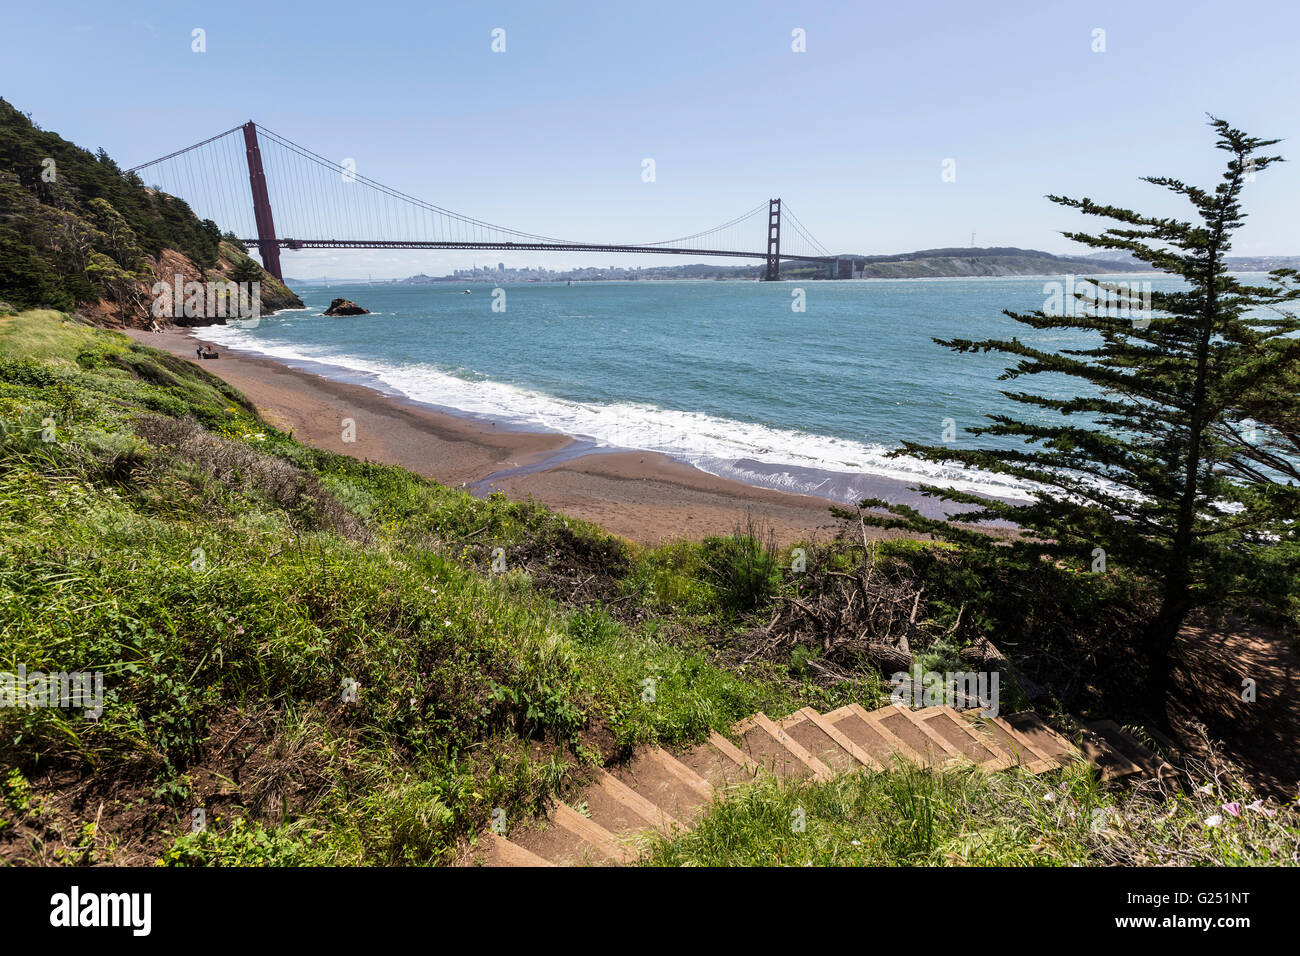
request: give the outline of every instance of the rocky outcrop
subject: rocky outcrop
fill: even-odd
[[[286,286],[268,273],[236,246],[222,241],[217,265],[204,270],[187,256],[173,249],[165,249],[148,263],[153,280],[139,282],[131,294],[116,302],[106,299],[80,305],[77,310],[80,315],[102,326],[136,328],[225,325],[230,319],[249,318],[245,311],[255,305],[257,315],[266,316],[283,309],[304,308],[302,301]],[[186,284],[196,282],[202,284],[202,295],[189,304],[186,300]],[[241,281],[245,310],[241,312],[240,286]],[[256,301],[251,292],[254,281],[257,285]],[[163,286],[167,288],[160,294],[154,292]]]
[[[345,298],[334,298],[331,303],[328,309],[323,312],[323,315],[332,316],[348,316],[355,315],[370,314],[370,311]]]

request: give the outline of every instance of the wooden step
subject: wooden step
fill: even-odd
[[[826,714],[824,718],[860,748],[868,753],[880,764],[887,769],[895,769],[901,761],[922,764],[926,762],[924,754],[914,750],[903,740],[895,735],[868,712],[858,704],[851,704]]]
[[[677,757],[679,761],[704,779],[714,788],[733,786],[754,782],[762,768],[731,742],[716,732],[711,732],[708,741]]]
[[[622,783],[648,801],[666,812],[679,823],[689,826],[711,802],[713,787],[697,773],[657,747],[640,748],[628,764],[613,774]]]
[[[1013,761],[1007,754],[1000,752],[982,740],[980,736],[960,715],[954,708],[943,705],[928,708],[920,712],[920,717],[933,730],[942,736],[968,760],[985,770],[994,771],[1004,770],[1013,765]]]
[[[903,705],[891,704],[874,711],[872,715],[883,726],[908,744],[911,750],[922,754],[925,764],[936,766],[963,760],[961,752],[932,728],[915,712]]]
[[[834,774],[820,759],[812,755],[798,742],[773,722],[763,712],[758,712],[740,723],[733,729],[741,738],[741,749],[765,769],[781,778],[797,778],[810,776],[820,780],[830,779]]]
[[[514,843],[489,829],[483,832],[480,841],[480,847],[482,851],[482,865],[489,866],[534,867],[553,867],[554,863]]]
[[[592,820],[613,834],[623,834],[652,827],[666,834],[685,829],[670,813],[644,797],[613,776],[601,770],[594,781],[583,793]]]
[[[1103,781],[1107,782],[1138,776],[1145,776],[1176,779],[1176,771],[1111,720],[1101,720],[1085,725],[1082,744],[1083,753],[1100,770]]]
[[[882,765],[867,751],[858,746],[812,707],[805,707],[780,721],[778,725],[809,752],[835,771],[844,772],[867,767],[877,770],[883,769]]]
[[[589,841],[578,832],[558,824],[553,811],[548,818],[536,821],[531,825],[517,825],[512,827],[509,834],[510,841],[529,852],[559,866],[606,866],[618,864],[620,858],[611,855]]]
[[[712,799],[712,786],[705,779],[683,764],[665,750],[658,747],[654,747],[649,750],[649,757],[699,795],[702,800]]]
[[[550,818],[555,825],[582,839],[615,862],[627,864],[635,861],[636,857],[635,851],[603,827],[579,813],[563,802],[556,802],[552,808]]]
[[[1001,718],[984,718],[977,710],[961,711],[961,719],[968,722],[979,735],[986,746],[1006,756],[1012,766],[1019,766],[1031,773],[1035,774],[1057,769],[1059,762],[1039,752],[1010,725]]]
[[[1054,759],[1061,767],[1080,758],[1080,750],[1046,724],[1038,715],[1029,710],[1006,716],[1005,721],[1033,746],[1035,750],[1050,759]]]

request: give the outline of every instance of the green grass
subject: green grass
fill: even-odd
[[[98,329],[65,321],[62,313],[49,310],[32,310],[8,316],[0,324],[0,349],[7,355],[39,356],[45,363],[75,365],[77,356],[81,351],[96,347],[106,339],[106,334]],[[125,336],[115,337],[124,343],[129,341]]]
[[[1294,812],[1271,809],[1275,816],[1247,808],[1246,792],[1223,778],[1192,794],[1110,791],[1101,788],[1091,768],[1080,764],[1037,777],[1019,770],[988,775],[974,768],[943,772],[911,766],[888,773],[861,771],[825,781],[782,786],[772,781],[737,789],[718,801],[688,834],[675,840],[659,839],[648,847],[643,866],[874,866],[1295,865],[1300,862],[1300,821]],[[1223,812],[1221,804],[1235,800],[1242,805],[1238,816]],[[1224,819],[1215,827],[1205,822],[1216,814]]]
[[[50,311],[0,315],[0,672],[101,671],[105,710],[98,720],[61,708],[0,708],[0,763],[10,770],[0,791],[0,862],[197,865],[431,865],[449,862],[499,806],[513,821],[528,816],[571,781],[642,743],[689,744],[760,709],[777,719],[805,705],[824,710],[852,701],[874,704],[883,691],[874,667],[847,662],[833,679],[817,672],[820,640],[791,645],[783,656],[750,653],[779,596],[838,586],[835,576],[800,576],[750,528],[727,538],[638,549],[589,524],[496,494],[483,501],[399,469],[308,448],[263,422],[238,392],[194,365]],[[1096,848],[1037,803],[1040,780],[911,774],[788,790],[764,786],[728,801],[686,840],[659,848],[657,862],[950,862],[1099,862]],[[935,593],[933,632],[949,635],[955,619],[1005,631],[999,612],[1032,621],[1040,582],[1026,582],[1013,602],[983,568],[966,568],[946,549],[896,542],[876,555]],[[820,570],[852,571],[865,559],[860,545],[811,547]],[[1080,622],[1094,628],[1099,597],[1081,577],[1068,604]],[[1083,807],[1103,797],[1083,778],[1069,779],[1069,796]],[[1222,847],[1220,859],[1272,859],[1272,847]],[[927,651],[939,663],[953,657],[960,640],[946,636]],[[803,805],[809,827],[795,839],[785,821]],[[1021,844],[1046,839],[1050,853],[1027,852]],[[497,548],[507,557],[504,574],[491,570]]]
[[[723,670],[679,636],[661,638],[662,619],[631,626],[612,618],[601,603],[566,609],[533,577],[563,576],[577,560],[608,561],[623,569],[611,586],[631,596],[649,575],[665,589],[654,605],[666,612],[682,593],[705,618],[715,613],[708,588],[668,569],[659,556],[635,565],[626,545],[583,523],[496,496],[484,502],[405,472],[305,448],[256,419],[237,392],[170,357],[47,312],[0,318],[0,669],[103,671],[106,691],[105,715],[93,723],[76,711],[42,708],[0,712],[0,757],[34,780],[51,770],[89,780],[130,779],[122,800],[143,800],[159,823],[182,837],[168,862],[218,862],[250,840],[277,861],[439,863],[499,805],[516,815],[531,811],[577,767],[644,741],[687,742],[763,707],[780,715],[806,703],[787,681]],[[259,789],[212,782],[231,768],[213,753],[213,727],[251,720],[257,761],[297,740],[280,782]],[[206,833],[184,837],[189,808],[211,804],[225,808]],[[235,822],[263,811],[273,789],[290,802],[287,819]],[[507,548],[513,570],[489,573],[493,548]],[[349,682],[359,688],[355,703],[342,702]]]

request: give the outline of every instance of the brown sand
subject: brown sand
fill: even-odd
[[[829,514],[827,499],[763,489],[712,476],[660,454],[639,452],[563,455],[574,441],[563,435],[515,431],[446,413],[363,386],[333,381],[263,357],[222,348],[219,359],[198,363],[242,391],[268,422],[309,444],[365,460],[395,464],[448,485],[473,485],[497,473],[540,465],[540,470],[502,477],[483,490],[499,490],[516,499],[532,498],[566,514],[599,523],[611,532],[643,544],[729,533],[750,519],[771,529],[783,545],[802,538],[831,536],[840,523]],[[171,329],[161,333],[127,330],[139,342],[194,361],[197,341],[188,329]],[[344,418],[355,421],[355,441],[344,442]]]

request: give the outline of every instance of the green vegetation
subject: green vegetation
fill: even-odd
[[[262,282],[262,303],[268,310],[302,305],[291,292],[257,265],[233,236],[224,236],[212,220],[199,220],[183,200],[146,187],[137,174],[123,172],[103,150],[93,154],[38,126],[9,103],[0,98],[0,299],[18,307],[47,307],[68,311],[105,300],[116,317],[130,325],[146,325],[155,273],[153,262],[168,249],[188,259],[189,266],[178,260],[175,267],[191,280],[221,279],[223,271],[237,281]]]
[[[720,802],[685,837],[654,842],[642,862],[652,866],[730,866],[783,865],[848,866],[1295,865],[1300,862],[1300,821],[1252,799],[1236,781],[1219,780],[1189,794],[1154,791],[1112,792],[1101,789],[1087,767],[1080,765],[1037,778],[1019,770],[989,775],[972,768],[941,773],[912,766],[889,773],[856,772],[827,781],[779,786],[770,781],[736,791]]]
[[[64,309],[103,298],[122,303],[146,277],[145,255],[157,256],[163,249],[177,249],[202,268],[216,265],[221,234],[212,221],[199,222],[183,201],[162,193],[147,190],[136,175],[124,175],[107,153],[92,154],[37,126],[5,100],[0,100],[0,289],[7,300],[18,306],[47,306]]]
[[[914,278],[971,276],[1056,275],[1086,273],[1099,268],[1097,263],[1081,259],[1056,256],[1045,252],[1008,247],[970,248],[953,247],[882,256],[855,257],[855,269],[861,269],[865,278]],[[1126,272],[1145,268],[1137,263],[1109,262],[1104,267],[1109,271]]]
[[[497,496],[483,501],[394,469],[306,448],[257,419],[237,392],[190,364],[47,311],[0,318],[0,671],[103,671],[105,713],[95,722],[74,709],[0,709],[0,759],[31,781],[60,779],[48,823],[23,814],[0,834],[6,857],[50,859],[43,846],[77,846],[88,792],[108,799],[98,832],[122,843],[97,849],[110,858],[208,861],[430,863],[448,860],[457,839],[477,831],[495,805],[526,814],[585,762],[607,759],[641,741],[691,741],[761,708],[775,714],[848,697],[798,680],[776,665],[725,670],[687,627],[731,619],[711,584],[678,569],[668,553],[638,553],[591,526]],[[210,831],[185,837],[192,807],[205,807]],[[613,614],[649,588],[643,613]],[[507,572],[489,572],[495,548],[505,549]],[[657,685],[653,705],[642,698],[647,677]],[[584,581],[588,598],[562,603]],[[149,831],[181,838],[151,845]],[[689,610],[674,619],[669,610],[683,599]]]
[[[735,612],[751,611],[768,603],[780,587],[781,575],[775,543],[770,536],[764,541],[752,526],[729,537],[706,538],[703,544],[705,566],[709,579],[724,606]]]
[[[260,421],[237,392],[196,366],[52,312],[27,312],[0,318],[0,672],[102,671],[104,713],[95,721],[78,709],[0,707],[0,759],[9,770],[0,807],[0,857],[11,862],[105,862],[183,865],[432,864],[449,862],[499,806],[518,820],[597,765],[647,741],[685,745],[760,709],[777,718],[802,707],[882,700],[879,673],[861,647],[772,612],[797,606],[833,608],[844,574],[870,572],[875,595],[912,605],[923,589],[925,612],[911,633],[918,660],[941,663],[989,631],[1030,635],[1050,649],[1091,634],[1104,607],[1121,631],[1132,584],[1048,565],[1019,569],[987,562],[980,552],[902,541],[869,552],[850,540],[808,545],[808,573],[796,575],[757,527],[711,541],[640,550],[583,523],[497,495],[483,501],[402,471],[305,447]],[[864,775],[787,793],[765,786],[727,802],[692,836],[657,851],[658,862],[950,862],[1021,862],[1029,832],[1054,848],[1037,862],[1103,862],[1110,857],[1073,823],[1048,830],[1037,803],[1060,782],[982,775],[932,777],[918,772],[893,778]],[[1268,861],[1282,851],[1270,843],[1206,844],[1204,859]],[[1110,801],[1082,770],[1064,778],[1069,798],[1086,808]],[[778,825],[797,804],[808,811],[807,841],[791,845]],[[981,809],[969,827],[953,816],[962,802]],[[505,555],[506,571],[492,572],[494,553]]]

